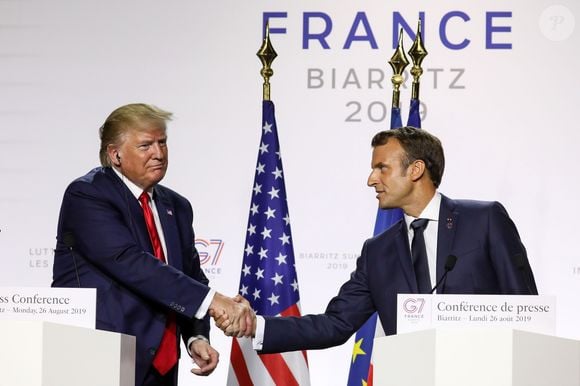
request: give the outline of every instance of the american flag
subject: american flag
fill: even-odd
[[[300,316],[299,295],[288,209],[280,149],[274,112],[274,104],[270,101],[263,101],[262,132],[253,187],[241,275],[239,293],[247,299],[258,315]],[[233,338],[228,382],[228,386],[273,385],[310,385],[306,352],[297,352],[278,354],[265,354],[259,355],[253,350],[251,340],[247,338]]]

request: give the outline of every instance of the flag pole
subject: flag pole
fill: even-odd
[[[270,84],[269,79],[274,73],[271,67],[272,63],[277,56],[277,54],[272,45],[270,40],[269,31],[269,23],[267,23],[265,29],[265,35],[261,46],[259,50],[256,55],[257,55],[262,63],[262,68],[260,73],[264,80],[263,85],[263,100],[270,100]]]
[[[382,328],[378,322],[378,314],[375,312],[356,333],[355,342],[353,349],[352,359],[347,386],[358,386],[362,384],[371,386],[373,383],[373,368],[372,359],[373,343],[375,336]],[[397,49],[389,61],[393,74],[391,81],[393,85],[390,129],[397,128],[402,126],[400,108],[400,87],[404,80],[403,73],[409,62],[403,49],[402,34],[402,28],[399,34]],[[376,236],[394,224],[402,218],[402,212],[399,208],[386,210],[378,208],[373,234]]]
[[[412,59],[413,64],[412,68],[410,72],[413,77],[412,92],[412,99],[419,99],[420,77],[423,72],[421,65],[423,60],[428,54],[423,43],[422,34],[422,29],[421,20],[419,20],[417,30],[416,36],[413,44],[409,51],[408,50],[409,55]]]
[[[400,108],[400,87],[404,80],[403,75],[402,75],[409,62],[407,58],[403,49],[402,32],[402,27],[399,33],[398,45],[395,52],[389,61],[389,63],[393,71],[393,76],[391,77],[391,81],[393,85],[392,102],[392,108]]]
[[[371,360],[373,348],[373,337],[383,335],[376,311],[358,331],[355,338],[355,345],[353,349],[352,361],[347,386],[367,385],[372,386],[373,382],[373,365]],[[395,129],[402,126],[400,107],[400,87],[404,80],[403,73],[409,62],[403,49],[402,34],[402,28],[399,34],[398,45],[389,63],[393,71],[392,81],[393,87],[390,128]],[[414,76],[413,89],[413,95],[409,117],[408,126],[420,128],[421,124],[421,118],[419,114],[419,78],[422,73],[421,62],[427,54],[421,39],[421,25],[419,25],[417,36],[409,54],[413,60],[413,68],[410,73]],[[399,208],[385,210],[378,208],[374,230],[374,236],[379,234],[393,225],[403,217],[403,212]]]
[[[263,42],[257,54],[263,66],[260,72],[264,80],[263,85],[262,118],[261,133],[245,241],[239,291],[240,295],[244,296],[258,315],[271,316],[300,316],[298,283],[287,199],[274,104],[270,99],[270,86],[269,79],[273,74],[271,64],[277,55],[270,41],[268,25],[266,25]],[[279,385],[293,385],[310,386],[308,364],[306,352],[299,351],[281,354],[259,354],[253,347],[252,340],[233,337],[227,386]]]

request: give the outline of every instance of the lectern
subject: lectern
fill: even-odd
[[[557,386],[580,386],[580,341],[510,329],[486,329],[433,329],[378,338],[375,340],[373,352],[374,372],[374,386],[380,386]]]
[[[2,345],[0,352],[0,364],[2,371],[0,384],[14,386],[135,386],[135,337],[111,332],[39,321],[0,321],[0,341]]]

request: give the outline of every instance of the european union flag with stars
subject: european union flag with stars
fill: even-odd
[[[375,312],[356,333],[348,379],[347,386],[373,386],[373,373],[372,354],[377,326],[378,320],[378,314]],[[398,208],[385,210],[378,208],[373,234],[375,236],[381,233],[400,220],[403,216],[402,210]],[[411,107],[408,120],[408,125],[413,124],[420,128],[419,103],[417,99],[411,99]],[[399,107],[392,107],[391,112],[391,129],[397,128],[402,126],[401,112]]]

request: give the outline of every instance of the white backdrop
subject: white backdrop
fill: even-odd
[[[98,128],[114,107],[133,102],[152,103],[176,113],[169,129],[170,169],[164,183],[189,198],[195,209],[195,227],[201,250],[210,254],[204,266],[215,288],[231,295],[237,292],[260,128],[261,92],[260,64],[255,54],[261,43],[263,12],[282,12],[285,16],[272,19],[270,28],[286,30],[271,37],[279,56],[273,64],[272,97],[276,105],[303,313],[319,313],[349,275],[364,239],[372,234],[377,205],[372,191],[364,185],[370,168],[370,139],[375,132],[388,128],[388,116],[382,117],[382,108],[390,106],[390,69],[387,63],[393,52],[393,23],[399,14],[414,30],[419,12],[424,14],[425,43],[430,55],[424,61],[421,95],[427,109],[422,126],[443,139],[448,163],[441,191],[454,198],[496,199],[504,203],[521,232],[541,293],[558,295],[558,335],[579,339],[580,254],[575,245],[580,214],[578,166],[580,162],[580,128],[577,122],[580,57],[580,39],[575,24],[580,8],[577,0],[542,1],[426,2],[414,0],[349,2],[311,1],[192,1],[0,0],[0,260],[0,286],[50,286],[58,207],[66,184],[98,164]],[[309,352],[312,385],[346,384],[353,340],[338,348]],[[230,341],[215,330],[211,339],[221,354],[219,369],[205,380],[188,374],[187,358],[182,361],[181,385],[224,385],[229,361]],[[327,50],[315,39],[303,44],[305,33],[321,33],[330,20],[333,25],[326,39]],[[410,89],[402,91],[403,113],[406,118]],[[470,42],[462,49],[450,49],[466,39]],[[358,28],[351,34],[354,21],[359,20]],[[349,39],[349,34],[368,38]],[[406,50],[412,40],[406,35]]]

